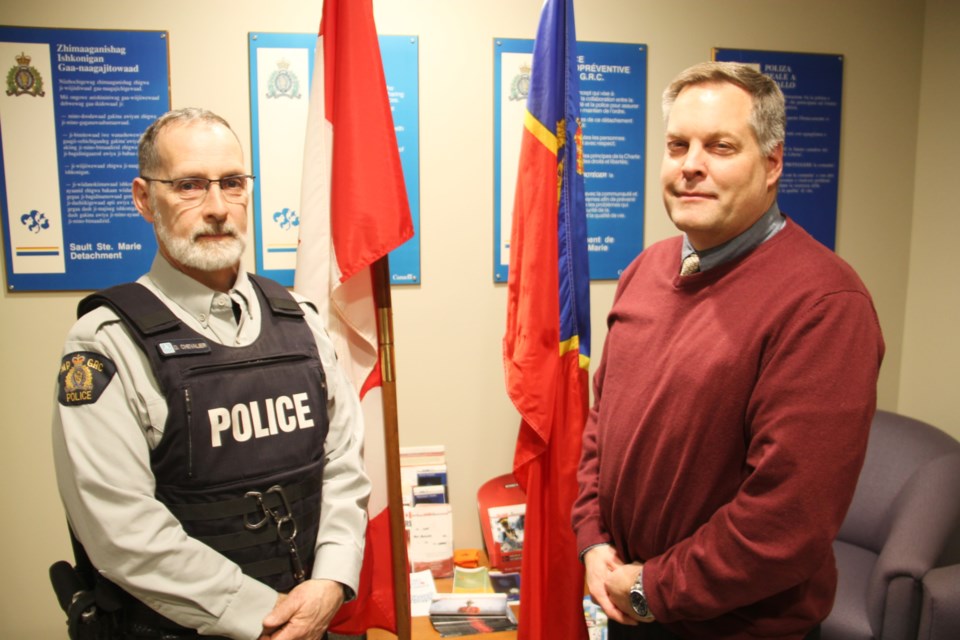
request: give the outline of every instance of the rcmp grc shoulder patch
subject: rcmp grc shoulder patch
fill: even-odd
[[[112,361],[98,353],[90,352],[75,352],[65,356],[61,364],[58,376],[59,387],[58,398],[60,404],[66,406],[74,406],[95,403],[116,373],[116,367]]]

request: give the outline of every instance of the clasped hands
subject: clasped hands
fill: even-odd
[[[650,622],[637,616],[631,604],[630,591],[643,565],[639,563],[626,564],[621,560],[612,546],[608,544],[601,544],[590,549],[584,556],[585,571],[587,587],[594,601],[599,604],[608,618],[625,625],[635,625],[641,622]]]
[[[341,583],[324,579],[310,579],[298,585],[287,594],[279,594],[275,607],[263,620],[264,631],[258,640],[321,640],[333,617],[344,601],[344,591]]]

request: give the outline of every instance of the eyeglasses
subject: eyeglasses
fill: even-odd
[[[212,183],[217,183],[224,198],[228,201],[236,203],[243,203],[248,193],[248,186],[256,177],[252,175],[233,175],[214,180],[196,177],[181,178],[169,180],[152,178],[144,176],[139,177],[148,182],[157,182],[170,185],[173,191],[180,199],[188,201],[195,201],[204,199]]]

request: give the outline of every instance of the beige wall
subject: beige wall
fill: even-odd
[[[957,38],[960,33],[960,4],[952,0],[927,0],[919,117],[908,286],[898,407],[900,411],[944,427],[960,439],[960,402],[957,395],[960,387],[960,286],[952,276],[957,271],[957,260],[951,251],[960,237],[960,206],[952,197],[951,180],[960,170],[956,149],[960,146],[960,123],[956,111],[960,93],[957,83],[949,81],[960,65],[960,49]]]
[[[935,420],[960,438],[960,414],[950,394],[958,379],[956,327],[960,308],[954,281],[929,277],[948,258],[924,255],[917,246],[941,246],[957,238],[956,204],[941,195],[955,180],[957,166],[943,133],[956,143],[955,88],[943,86],[956,70],[957,10],[950,0],[930,0],[924,40],[925,4],[898,0],[809,0],[802,2],[679,0],[578,0],[578,34],[584,40],[649,44],[646,235],[648,243],[674,234],[656,193],[661,134],[658,94],[676,71],[709,57],[712,46],[835,53],[846,56],[837,252],[857,269],[874,295],[889,348],[880,383],[880,405]],[[505,316],[505,289],[492,281],[493,204],[492,107],[493,37],[533,37],[541,0],[374,0],[378,29],[383,34],[414,34],[420,36],[422,287],[394,289],[402,445],[444,443],[448,449],[457,546],[481,546],[474,493],[482,480],[510,470],[518,417],[504,394],[500,349]],[[58,355],[81,293],[4,293],[0,300],[6,373],[1,393],[7,417],[6,442],[0,450],[0,511],[7,518],[0,531],[0,553],[5,579],[0,587],[0,637],[63,638],[63,624],[45,575],[50,562],[70,556],[53,476],[48,427]],[[249,135],[247,31],[313,32],[318,24],[321,0],[203,2],[176,0],[155,4],[91,1],[41,0],[2,4],[0,24],[63,28],[169,29],[173,106],[201,105],[223,114],[246,139]],[[614,283],[592,284],[594,354],[600,354]]]

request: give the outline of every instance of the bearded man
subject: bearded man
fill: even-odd
[[[149,272],[136,281],[86,297],[64,347],[53,422],[53,444],[59,489],[73,538],[79,572],[99,594],[113,590],[123,607],[112,618],[114,638],[206,637],[285,640],[321,638],[341,603],[355,596],[363,552],[369,482],[361,466],[362,420],[357,393],[337,366],[334,348],[313,305],[273,281],[245,273],[240,267],[247,229],[247,210],[254,177],[246,172],[241,144],[226,120],[208,111],[190,108],[167,112],[150,125],[139,142],[139,175],[132,183],[134,205],[155,231],[159,249]]]

